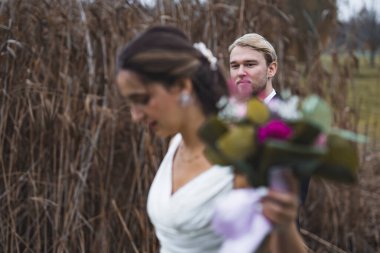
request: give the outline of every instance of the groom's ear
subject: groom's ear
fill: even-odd
[[[277,62],[272,62],[272,64],[271,62],[267,68],[267,74],[268,78],[273,78],[275,75],[277,71]]]

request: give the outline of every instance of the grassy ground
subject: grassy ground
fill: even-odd
[[[380,138],[380,112],[378,109],[380,105],[380,56],[377,57],[375,67],[370,67],[368,57],[364,55],[358,56],[359,62],[359,68],[356,70],[352,70],[352,77],[348,77],[349,91],[349,102],[348,106],[354,109],[359,119],[359,130],[361,133],[368,134],[370,138],[374,138],[376,139]],[[330,55],[324,55],[322,58],[323,66],[328,70],[333,68]],[[347,55],[341,55],[338,59],[342,69],[347,62]]]
[[[354,77],[352,88],[352,102],[357,103],[360,110],[359,112],[362,116],[359,125],[361,130],[365,131],[366,128],[369,128],[369,134],[376,138],[380,136],[380,126],[379,121],[380,117],[380,113],[379,109],[380,103],[379,96],[380,98],[380,63],[375,67],[370,67],[366,58],[360,57],[360,66],[357,72]],[[379,63],[380,59],[376,62]]]

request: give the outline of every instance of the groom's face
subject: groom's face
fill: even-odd
[[[239,90],[244,90],[251,89],[253,95],[257,95],[264,90],[267,84],[268,79],[269,75],[269,70],[263,53],[248,47],[235,46],[237,47],[233,48],[230,54],[230,74],[232,79],[237,86]]]

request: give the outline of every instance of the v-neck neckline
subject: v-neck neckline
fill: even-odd
[[[215,169],[215,165],[212,165],[207,169],[192,178],[173,192],[173,172],[174,160],[179,148],[179,146],[182,140],[181,134],[176,143],[172,143],[174,144],[170,159],[169,160],[169,167],[168,171],[169,175],[169,199],[171,199],[178,195],[178,192],[180,192],[184,190],[184,188],[187,188],[189,184],[193,183],[193,182],[198,180],[206,174],[211,170]]]

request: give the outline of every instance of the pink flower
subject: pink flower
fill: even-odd
[[[264,126],[258,129],[258,139],[260,144],[264,143],[268,138],[278,139],[282,140],[286,140],[290,138],[292,134],[293,130],[284,122],[280,120],[271,120]]]
[[[228,98],[224,98],[220,100],[221,106],[223,109],[219,112],[218,116],[222,119],[228,121],[238,121],[242,119],[246,116],[247,108],[247,104],[243,102],[239,101],[234,97],[230,97]]]
[[[327,143],[327,135],[324,133],[320,133],[315,142],[315,146],[323,148],[326,147]]]

